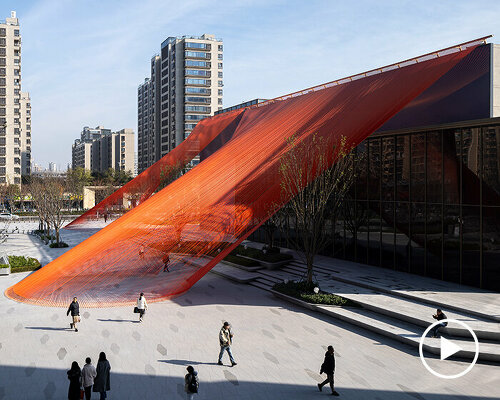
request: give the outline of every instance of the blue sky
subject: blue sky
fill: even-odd
[[[213,34],[224,39],[224,107],[257,97],[270,98],[442,48],[489,34],[500,35],[500,1],[427,1],[370,1],[310,0],[306,1],[260,0],[205,1],[191,0],[0,0],[0,19],[8,17],[11,10],[16,10],[21,23],[22,45],[22,90],[30,92],[32,101],[32,142],[34,161],[45,166],[52,160],[64,169],[71,158],[71,145],[83,126],[103,125],[114,130],[125,128],[137,129],[136,89],[149,73],[149,59],[160,50],[160,43],[169,36]],[[500,39],[493,37],[492,42],[500,43]]]

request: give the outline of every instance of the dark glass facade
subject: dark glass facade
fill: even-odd
[[[500,292],[500,117],[468,123],[443,125],[432,128],[373,134],[354,150],[363,156],[357,166],[357,176],[348,199],[344,203],[340,212],[330,218],[326,226],[329,243],[323,250],[324,255],[426,276]],[[278,239],[283,247],[290,246],[290,240],[295,234],[293,221],[289,221]],[[250,239],[264,241],[264,232],[256,231]]]

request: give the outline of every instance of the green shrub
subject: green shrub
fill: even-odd
[[[41,266],[40,262],[36,259],[31,257],[19,256],[13,256],[8,256],[11,269],[11,273],[25,272],[39,269]],[[0,264],[0,268],[8,268],[8,265],[4,264]]]
[[[282,261],[292,260],[293,256],[289,254],[277,253],[273,252],[269,253],[264,253],[262,250],[249,247],[245,248],[242,246],[238,246],[235,250],[236,254],[247,257],[271,263],[274,263]]]
[[[236,264],[249,267],[256,266],[260,265],[257,261],[251,260],[234,255],[233,254],[229,254],[223,259],[226,261]]]
[[[0,269],[5,268],[9,268],[9,265],[5,264],[0,264]]]
[[[317,283],[309,284],[303,281],[299,282],[290,281],[286,283],[282,282],[274,284],[272,289],[278,292],[312,304],[321,304],[343,306],[356,306],[358,305],[350,300],[337,295],[320,291],[318,294],[314,293],[314,288],[317,287]]]
[[[48,246],[51,248],[64,248],[68,247],[68,244],[64,242],[61,242],[57,243],[52,243]]]

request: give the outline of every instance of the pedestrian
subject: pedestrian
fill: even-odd
[[[139,314],[139,322],[141,322],[143,321],[143,317],[148,307],[147,304],[146,300],[144,296],[144,293],[141,292],[139,298],[138,298],[136,307],[137,311]]]
[[[237,365],[233,357],[231,349],[233,335],[231,331],[231,327],[228,322],[224,322],[219,334],[220,350],[218,361],[218,365],[223,365],[222,360],[223,354],[224,356],[224,351],[227,351],[231,363],[231,367]]]
[[[163,272],[170,272],[169,268],[170,260],[168,252],[163,258],[162,260],[164,264]]]
[[[105,400],[107,396],[106,392],[110,390],[110,371],[111,369],[109,361],[107,360],[104,352],[100,352],[99,358],[96,370],[97,374],[95,380],[94,378],[93,392],[100,393],[100,400]]]
[[[96,378],[97,374],[96,368],[91,364],[91,358],[87,357],[85,361],[86,363],[82,370],[82,384],[85,394],[85,400],[91,400],[91,390],[94,383],[94,379]]]
[[[438,334],[439,328],[444,327],[445,327],[449,324],[447,322],[443,322],[438,324],[437,324],[431,329],[433,338],[439,338]],[[446,319],[447,319],[446,315],[443,313],[441,309],[437,309],[435,315],[433,315],[433,318],[439,321]]]
[[[332,391],[332,395],[339,396],[338,392],[334,388],[334,381],[335,363],[334,348],[330,345],[327,349],[324,360],[323,364],[321,365],[320,374],[324,373],[328,376],[323,382],[318,384],[319,391],[322,391],[323,386],[329,383]]]
[[[104,214],[104,221],[106,224],[108,216],[107,212],[106,211]]]
[[[67,375],[70,382],[68,393],[68,400],[80,400],[81,376],[81,370],[77,362],[73,360],[72,364],[71,369],[67,371]]]
[[[74,297],[73,300],[69,306],[67,312],[67,317],[71,312],[72,319],[72,323],[70,323],[70,328],[73,329],[74,327],[75,332],[78,332],[77,325],[80,321],[79,304],[77,300],[77,297]]]
[[[193,400],[194,398],[194,394],[198,393],[199,383],[197,375],[197,373],[192,366],[188,366],[187,368],[188,374],[185,375],[185,391],[187,396],[187,400]]]

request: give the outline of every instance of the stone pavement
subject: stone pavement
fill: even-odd
[[[40,307],[15,302],[0,296],[0,399],[66,399],[68,383],[66,373],[74,359],[82,365],[85,356],[90,356],[95,361],[100,351],[105,351],[112,366],[110,399],[182,399],[185,367],[191,363],[199,372],[201,381],[199,399],[309,399],[327,395],[328,387],[320,394],[315,385],[321,378],[318,373],[327,344],[335,345],[337,361],[336,387],[344,399],[420,399],[497,399],[500,382],[499,366],[484,363],[476,365],[468,375],[452,381],[436,378],[423,368],[416,349],[336,318],[310,311],[279,299],[268,292],[246,284],[234,283],[212,273],[206,275],[186,294],[170,301],[151,304],[143,324],[137,323],[131,307],[81,310],[82,320],[78,333],[69,330],[69,321],[64,309]],[[27,254],[48,261],[67,249],[49,249],[36,238],[20,235],[11,237],[1,250],[17,255],[21,249]],[[224,319],[230,321],[236,334],[233,351],[239,365],[230,368],[226,357],[224,367],[216,365],[218,349],[218,331]],[[73,245],[89,236],[92,230],[63,231],[63,238]],[[1,292],[28,274],[15,274],[0,278]],[[469,363],[461,361],[451,361],[442,367],[444,371],[465,368]],[[429,363],[442,363],[437,359],[429,358]]]
[[[199,399],[312,399],[327,395],[328,387],[320,394],[315,386],[321,378],[318,373],[327,344],[335,345],[337,364],[336,378],[337,388],[343,399],[496,399],[500,382],[497,366],[477,365],[468,375],[453,381],[439,379],[428,373],[421,364],[417,352],[407,346],[334,319],[296,307],[252,286],[233,283],[213,274],[208,274],[186,294],[171,301],[151,304],[142,324],[137,323],[131,307],[81,310],[82,318],[78,333],[69,330],[69,321],[64,309],[40,307],[13,302],[4,297],[0,298],[0,317],[2,332],[0,343],[0,399],[65,399],[68,385],[66,371],[74,359],[81,364],[87,355],[96,360],[100,351],[106,351],[112,367],[110,399],[184,399],[182,379],[186,365],[193,364],[198,371],[201,381]],[[235,333],[233,351],[239,365],[229,368],[227,357],[223,367],[216,365],[218,349],[218,331],[224,319],[231,322]],[[0,278],[0,291],[21,279],[26,273]],[[468,363],[453,362],[462,367]]]

